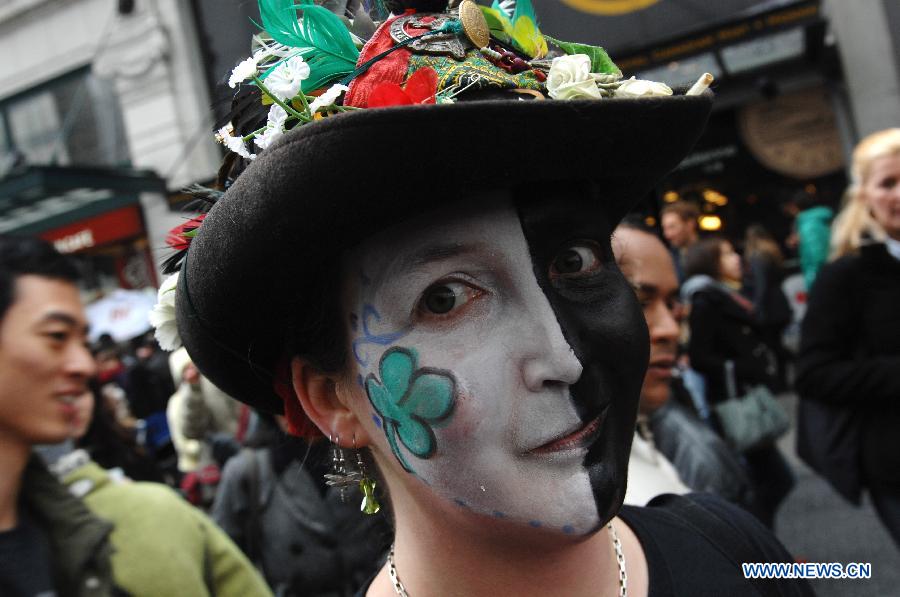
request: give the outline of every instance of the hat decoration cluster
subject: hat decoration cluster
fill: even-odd
[[[319,5],[310,0],[258,0],[263,30],[255,39],[256,50],[234,68],[228,81],[230,88],[252,87],[259,105],[266,108],[266,120],[250,131],[230,121],[218,129],[216,137],[232,152],[250,161],[288,130],[344,111],[401,105],[454,103],[463,94],[489,90],[503,90],[558,100],[671,95],[673,91],[663,83],[624,78],[602,47],[560,41],[541,33],[531,0],[496,2],[490,7],[477,5],[473,0],[442,2],[396,2],[385,8],[379,1],[371,5],[329,1]],[[379,24],[371,14],[385,17]]]
[[[478,5],[472,0],[300,0],[258,0],[262,29],[253,39],[252,53],[232,70],[227,83],[234,92],[231,111],[216,126],[216,137],[229,151],[224,172],[236,164],[248,164],[290,130],[349,111],[414,105],[447,104],[473,99],[497,99],[498,94],[522,100],[599,100],[673,95],[672,89],[660,82],[626,78],[601,47],[559,40],[541,33],[531,0],[495,0],[491,6]],[[176,329],[174,333],[174,285],[162,284],[157,314],[153,316],[161,346],[171,350],[181,345]],[[170,233],[169,245],[177,251],[165,264],[167,274],[177,272],[191,242],[202,223],[202,216],[194,218]],[[201,211],[209,209],[223,192],[199,187],[187,190],[205,203]],[[706,74],[686,94],[701,94],[712,83],[712,75]]]

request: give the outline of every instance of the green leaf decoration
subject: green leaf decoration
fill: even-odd
[[[545,39],[556,45],[568,55],[581,54],[585,54],[590,57],[592,66],[591,73],[608,74],[617,74],[621,75],[621,71],[610,58],[607,53],[602,47],[570,42],[561,41],[545,35]]]
[[[365,384],[369,400],[382,419],[382,426],[395,457],[408,472],[414,472],[400,448],[400,443],[415,456],[422,459],[428,459],[436,452],[437,444],[432,426],[446,420],[452,413],[456,398],[456,383],[450,372],[429,368],[417,368],[417,358],[412,351],[402,348],[392,348],[383,354],[379,366],[380,381],[373,373],[368,376]]]
[[[346,26],[339,16],[325,8],[314,4],[312,0],[302,0],[298,5],[292,0],[258,0],[263,27],[275,41],[298,50],[297,54],[302,55],[311,68],[310,77],[302,83],[302,91],[308,92],[321,87],[352,72],[356,67],[359,53]],[[275,68],[277,64],[261,75],[262,80]],[[303,20],[298,20],[298,7],[302,12]]]

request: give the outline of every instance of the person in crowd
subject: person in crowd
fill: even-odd
[[[777,381],[774,389],[781,391],[787,389],[787,363],[789,355],[782,341],[782,336],[792,317],[791,307],[782,289],[784,257],[778,244],[769,232],[759,224],[750,224],[745,233],[744,257],[746,265],[742,291],[752,302],[759,332],[764,342],[776,359],[777,367]]]
[[[616,228],[613,238],[613,248],[618,266],[637,294],[650,334],[650,354],[649,365],[641,390],[638,419],[638,432],[645,442],[653,446],[674,465],[680,480],[692,490],[712,493],[752,510],[754,495],[748,476],[737,454],[706,424],[698,418],[680,382],[677,358],[680,329],[685,310],[681,302],[672,257],[663,244],[651,230],[626,220]],[[629,470],[629,492],[632,478]]]
[[[171,373],[180,380],[177,390],[168,401],[167,414],[173,440],[179,456],[179,469],[185,473],[194,471],[206,464],[217,460],[214,443],[219,440],[235,442],[239,430],[240,416],[238,404],[201,375],[185,350],[180,349],[171,353],[169,358]]]
[[[285,413],[292,433],[337,445],[330,482],[360,488],[364,513],[390,507],[395,530],[387,561],[363,592],[367,595],[532,595],[753,593],[757,589],[742,577],[739,561],[789,561],[790,556],[754,518],[718,499],[666,496],[647,509],[623,507],[628,457],[648,351],[646,326],[630,287],[615,267],[609,234],[625,212],[682,158],[700,131],[711,104],[707,96],[652,97],[635,100],[574,99],[559,69],[576,60],[583,74],[593,69],[588,55],[557,58],[552,72],[507,69],[476,4],[465,0],[450,14],[443,3],[391,3],[396,16],[373,33],[340,88],[327,86],[337,78],[310,74],[309,91],[322,84],[330,95],[317,101],[288,89],[304,109],[281,138],[251,157],[230,158],[223,171],[224,194],[206,193],[216,203],[191,235],[173,293],[177,330],[197,367],[228,394],[264,410]],[[278,76],[298,72],[299,65],[275,66],[277,90],[236,81],[256,77],[264,52],[234,71],[237,98],[284,95]],[[221,135],[237,153],[249,154],[238,135],[252,136],[265,125],[266,106],[260,120],[242,107]],[[390,34],[424,27],[440,27],[442,47],[463,47],[460,59],[423,53],[429,38],[398,42]],[[806,585],[792,581],[774,584],[782,593],[809,594]],[[601,95],[595,78],[585,76],[579,93]],[[506,60],[528,70],[526,59],[512,52]],[[496,143],[476,146],[488,129]],[[700,534],[685,518],[716,531]]]
[[[796,198],[795,202],[798,212],[795,218],[794,227],[796,234],[796,247],[807,292],[811,289],[816,276],[819,270],[828,260],[830,249],[831,226],[835,211],[830,207],[819,202],[814,195],[804,192]]]
[[[845,195],[845,205],[835,221],[832,241],[836,259],[822,267],[810,292],[798,358],[796,387],[801,398],[801,431],[806,425],[808,446],[821,456],[817,468],[849,499],[858,501],[862,487],[868,488],[880,519],[900,546],[900,394],[900,223],[900,127],[876,132],[863,139],[854,150],[851,171],[851,183]]]
[[[114,484],[103,470],[87,462],[66,472],[65,486],[56,479],[32,450],[34,446],[71,440],[86,429],[88,407],[78,403],[91,395],[86,384],[98,369],[86,345],[87,325],[76,282],[79,274],[71,262],[43,240],[0,236],[0,468],[0,592],[4,595],[176,595],[269,595],[266,586],[234,544],[205,517],[162,484]]]
[[[166,414],[173,444],[178,456],[178,469],[183,475],[180,484],[182,491],[192,504],[206,508],[212,505],[220,478],[221,467],[240,447],[236,436],[239,425],[239,404],[227,396],[200,373],[184,348],[170,353],[169,360],[172,377],[180,380],[178,388],[169,400]]]
[[[636,255],[631,249],[632,242],[631,231],[638,229],[636,224],[630,223],[630,217],[626,217],[613,234],[612,246],[618,266],[638,295],[650,333],[650,362],[641,391],[636,431],[632,444],[628,468],[628,481],[624,504],[645,505],[653,498],[666,493],[685,494],[690,491],[669,458],[658,450],[653,433],[648,422],[649,416],[668,400],[668,382],[663,395],[656,381],[660,376],[668,377],[675,366],[674,351],[669,355],[667,339],[672,332],[677,343],[679,329],[674,320],[662,321],[649,317],[641,290],[652,291],[633,270],[638,264],[646,265],[642,255]],[[665,363],[671,357],[672,362],[668,370],[664,371]],[[663,252],[671,264],[671,257],[663,246]],[[668,323],[672,323],[676,326],[673,332]]]
[[[156,460],[138,442],[134,430],[121,425],[108,403],[100,393],[100,386],[95,382],[91,382],[89,391],[75,402],[79,412],[79,420],[84,420],[86,425],[83,433],[76,434],[75,446],[85,450],[94,462],[106,469],[121,469],[127,478],[142,481],[163,482],[165,477]]]
[[[176,388],[170,371],[167,354],[159,349],[154,337],[149,333],[138,337],[133,343],[134,359],[128,370],[128,384],[125,389],[130,409],[136,418],[147,419],[165,411],[170,396],[175,393]]]
[[[695,203],[685,200],[679,200],[664,207],[661,212],[661,224],[663,235],[670,247],[674,261],[679,282],[683,282],[685,278],[684,271],[684,254],[689,247],[698,241],[698,220],[700,213]]]
[[[360,516],[358,505],[346,499],[337,487],[327,487],[323,475],[327,472],[327,444],[320,442],[311,444],[287,433],[287,424],[283,416],[261,412],[255,413],[256,424],[242,451],[226,463],[211,512],[212,518],[257,565],[276,594],[288,597],[293,595],[316,596],[353,595],[377,571],[390,543],[390,532],[383,516]]]
[[[682,287],[682,297],[690,306],[690,336],[688,351],[692,368],[704,376],[707,401],[713,406],[733,397],[731,387],[737,395],[758,384],[771,388],[777,383],[775,358],[769,351],[760,333],[753,304],[740,294],[743,261],[730,242],[722,238],[713,237],[699,241],[688,249],[685,258],[685,273],[688,277]],[[752,484],[756,491],[756,506],[753,511],[767,526],[772,527],[778,506],[792,488],[794,480],[790,467],[776,446],[772,444],[746,451],[742,454]]]

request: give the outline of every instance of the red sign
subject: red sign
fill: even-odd
[[[145,234],[139,206],[134,205],[117,209],[39,234],[42,239],[52,242],[61,253],[74,253],[82,250],[107,244],[117,240],[129,238]]]

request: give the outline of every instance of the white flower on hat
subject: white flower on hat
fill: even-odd
[[[228,83],[231,88],[235,88],[238,84],[257,74],[257,56],[255,55],[244,60],[234,68],[229,79]]]
[[[231,151],[247,159],[255,159],[256,155],[250,153],[245,144],[243,138],[232,136],[230,125],[227,125],[217,131],[217,138]]]
[[[254,138],[254,143],[262,149],[266,149],[278,138],[284,134],[285,128],[285,123],[288,117],[287,112],[280,106],[276,104],[270,107],[265,131]]]
[[[282,62],[266,77],[265,82],[266,86],[273,96],[283,101],[292,99],[297,95],[301,88],[302,81],[308,78],[310,74],[310,66],[304,61],[303,57],[298,55],[290,58]]]
[[[591,58],[585,54],[575,54],[557,57],[553,59],[547,80],[548,93],[551,98],[559,100],[580,99],[601,99],[601,93],[591,74]]]
[[[162,350],[170,351],[178,349],[182,344],[176,321],[175,301],[178,272],[167,278],[158,290],[158,300],[152,311],[148,315],[149,322],[155,329],[155,336]]]
[[[334,84],[327,90],[312,101],[309,105],[310,114],[314,114],[320,109],[328,107],[335,103],[335,102],[341,94],[349,90],[348,86],[340,84]]]
[[[673,93],[672,89],[664,83],[646,80],[636,79],[633,77],[622,82],[615,92],[615,97],[640,97],[663,96],[671,96]]]

